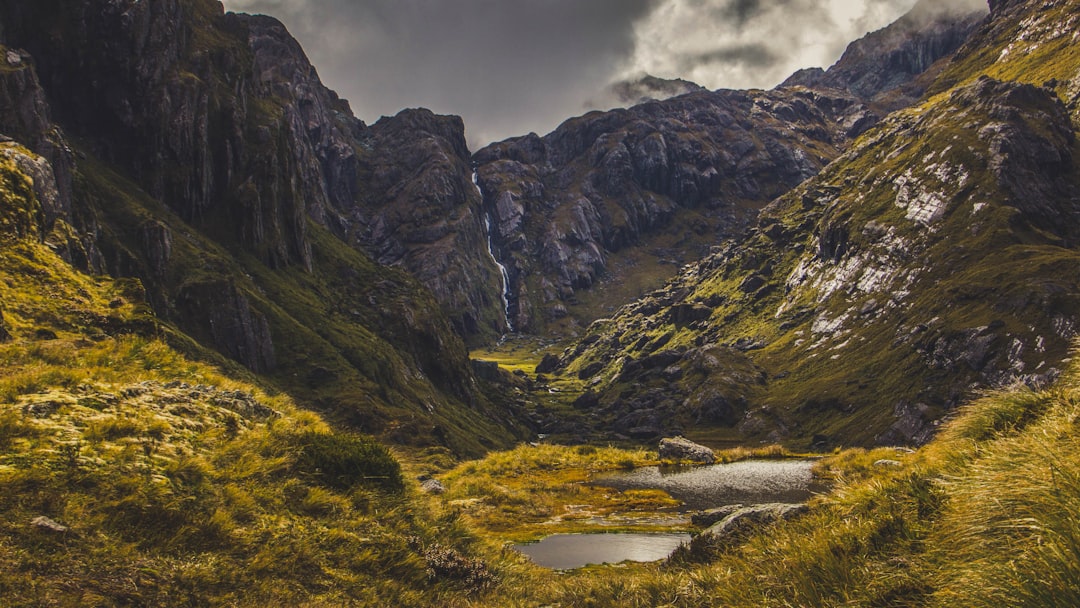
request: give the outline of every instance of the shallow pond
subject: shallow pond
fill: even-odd
[[[561,570],[577,568],[592,564],[617,563],[624,561],[649,562],[666,558],[681,544],[690,540],[690,534],[601,533],[597,534],[554,534],[534,543],[518,544],[513,547],[528,556],[534,563],[544,567]]]
[[[776,502],[793,503],[806,502],[813,493],[825,489],[812,476],[813,460],[794,460],[753,460],[726,464],[686,467],[644,467],[628,471],[608,474],[595,478],[592,483],[621,490],[632,489],[661,489],[683,503],[682,511],[701,510],[733,504],[755,504]]]
[[[629,471],[607,474],[593,479],[592,484],[624,490],[631,489],[661,489],[683,503],[679,510],[684,512],[708,509],[733,504],[756,504],[776,502],[793,503],[805,502],[815,492],[824,490],[824,486],[812,477],[813,460],[756,460],[727,464],[685,467],[644,467]],[[688,534],[648,534],[598,533],[594,534],[555,534],[535,543],[521,544],[514,546],[539,565],[555,569],[571,569],[591,564],[614,563],[625,561],[649,562],[666,558],[682,543],[690,540]]]

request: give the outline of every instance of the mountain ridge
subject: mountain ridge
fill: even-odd
[[[1031,5],[996,10],[938,77],[948,82],[969,69],[961,83],[883,121],[817,176],[765,208],[750,236],[684,269],[681,279],[591,327],[585,340],[563,353],[561,364],[593,386],[579,404],[605,424],[639,436],[710,426],[728,438],[797,441],[820,448],[841,443],[922,443],[932,438],[936,422],[975,390],[1024,380],[1040,386],[1053,380],[1075,336],[1076,287],[1065,270],[1075,257],[1073,226],[1077,212],[1075,154],[1076,108],[1063,102],[1075,64],[1057,63],[1060,79],[1043,88],[1040,73],[1028,72],[1037,85],[993,80],[970,63],[971,51],[1013,40],[1017,23],[1041,34],[1020,38],[1034,55],[1009,54],[989,70],[1013,73],[1040,62],[1037,49],[1061,37],[1048,27],[1067,3],[1055,3],[1053,10],[1032,20]],[[621,335],[645,334],[628,345]]]
[[[876,35],[885,40],[873,53],[843,58],[826,78],[796,77],[772,91],[694,92],[666,100],[569,119],[548,136],[529,135],[490,145],[474,154],[486,209],[495,218],[493,240],[498,258],[509,269],[513,326],[527,332],[558,327],[568,315],[585,323],[604,311],[580,309],[579,298],[624,300],[641,294],[587,295],[599,283],[618,285],[639,275],[652,276],[654,284],[672,272],[670,267],[702,257],[716,241],[740,235],[763,205],[813,175],[842,152],[853,139],[889,111],[913,102],[922,92],[916,77],[959,46],[986,11],[960,14],[943,13],[902,20]],[[842,83],[858,71],[880,75],[875,84],[850,88]],[[906,69],[889,71],[881,56],[897,56]],[[912,14],[930,10],[920,4]]]

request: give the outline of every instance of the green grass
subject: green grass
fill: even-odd
[[[472,605],[539,606],[1071,606],[1078,600],[1080,514],[1080,383],[1075,369],[1053,389],[1035,392],[1023,388],[985,396],[964,407],[936,441],[914,454],[890,448],[841,450],[817,464],[816,474],[831,480],[834,490],[811,501],[810,514],[760,530],[744,543],[713,555],[703,563],[684,562],[617,568],[590,568],[556,576],[525,566],[508,567],[504,584]],[[500,480],[514,479],[522,467],[535,469],[527,478],[535,478],[566,463],[587,466],[571,449],[548,448],[531,457],[521,449],[476,465],[465,465],[448,480],[489,484],[488,472]],[[488,492],[504,492],[518,482],[505,482]],[[877,465],[883,459],[899,461],[899,466]]]
[[[75,270],[40,241],[39,207],[28,182],[5,155],[0,155],[0,221],[8,222],[0,246],[0,306],[8,339],[0,343],[0,592],[5,606],[76,605],[381,605],[426,606],[457,602],[493,582],[495,574],[474,547],[478,543],[453,512],[436,509],[418,497],[390,450],[368,437],[332,429],[320,416],[299,409],[291,397],[252,384],[250,374],[201,349],[172,326],[152,317],[138,282],[90,276]],[[66,533],[46,532],[30,523],[42,515],[70,528]]]

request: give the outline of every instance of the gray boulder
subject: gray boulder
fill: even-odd
[[[40,530],[48,532],[61,534],[69,532],[69,527],[63,525],[45,516],[38,516],[31,521],[31,525]]]
[[[722,519],[708,528],[692,541],[692,549],[696,546],[717,548],[736,543],[750,535],[753,531],[776,521],[787,520],[808,512],[810,508],[805,504],[768,503],[739,507]]]
[[[420,489],[425,493],[439,495],[445,493],[446,489],[442,483],[436,479],[430,478],[421,480]]]
[[[711,449],[679,436],[674,438],[662,438],[659,445],[659,456],[661,460],[668,460],[698,462],[712,464],[715,460],[715,455]]]
[[[695,526],[707,528],[723,520],[737,511],[744,508],[744,504],[733,504],[694,513],[691,517],[691,523]]]

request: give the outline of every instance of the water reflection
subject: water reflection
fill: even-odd
[[[690,540],[690,534],[653,534],[603,533],[599,534],[557,534],[546,537],[539,542],[515,545],[514,548],[525,554],[535,563],[541,566],[554,569],[571,569],[593,564],[618,563],[623,561],[650,562],[666,558],[681,544]]]

